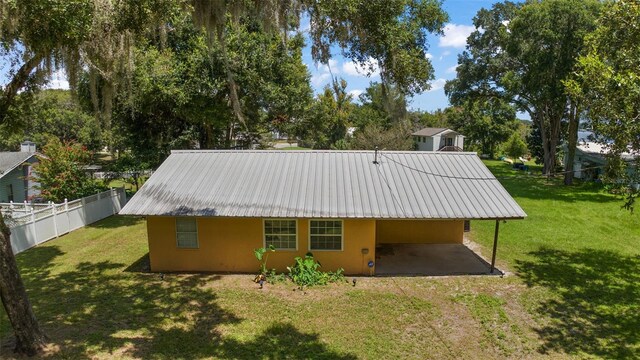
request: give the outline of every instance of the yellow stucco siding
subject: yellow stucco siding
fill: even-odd
[[[376,231],[377,243],[381,244],[386,243],[431,243],[435,244],[452,243],[462,243],[464,230],[464,220],[377,220]]]
[[[201,271],[224,272],[256,272],[260,266],[253,254],[254,249],[264,246],[263,218],[207,218],[201,217],[197,219],[199,249],[179,249],[176,244],[175,217],[154,217],[147,218],[151,271]],[[345,219],[343,223],[343,251],[312,251],[315,257],[322,265],[322,269],[326,271],[343,268],[347,274],[369,274],[367,263],[375,258],[375,246],[376,224],[375,220]],[[286,271],[286,266],[292,266],[295,256],[304,256],[309,250],[309,219],[297,219],[297,250],[279,250],[274,253],[269,253],[267,267],[282,272]],[[362,248],[368,249],[368,254],[362,255]]]

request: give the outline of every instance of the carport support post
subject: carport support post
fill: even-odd
[[[495,230],[493,248],[491,264],[490,273],[494,273],[495,265],[496,254],[498,238],[499,230],[499,219],[496,219]]]

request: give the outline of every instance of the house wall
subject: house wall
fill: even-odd
[[[391,243],[429,243],[433,244],[462,243],[464,230],[464,220],[378,220],[376,226],[376,236],[378,244]]]
[[[416,142],[418,151],[434,151],[433,146],[433,137],[415,136],[414,138]],[[426,141],[421,141],[424,139]]]
[[[14,169],[0,178],[0,202],[8,202],[9,198],[8,185],[12,184],[13,190],[14,202],[22,202],[31,200],[26,196],[32,196],[40,194],[39,190],[38,190],[33,187],[37,184],[32,180],[28,178],[32,175],[33,164],[37,162],[37,157],[32,157],[27,160],[23,166],[19,166]]]
[[[154,217],[147,218],[151,271],[201,271],[224,272],[256,272],[260,266],[253,254],[254,249],[264,247],[263,218],[211,218],[199,217],[197,221],[198,227],[199,249],[184,249],[176,247],[175,226],[175,217]],[[343,268],[346,274],[369,274],[368,262],[375,259],[376,220],[347,219],[343,220],[343,251],[313,251],[314,256],[322,265],[323,270],[328,271]],[[308,251],[309,242],[308,219],[298,219],[298,249],[294,251],[279,250],[269,254],[267,266],[281,272],[286,271],[286,267],[292,265],[295,257],[305,255]],[[362,248],[368,249],[368,254],[362,255]]]
[[[8,189],[9,185],[12,185],[13,191],[13,202],[21,202],[25,201],[25,181],[22,167],[17,167],[7,174],[0,178],[0,202],[9,202],[9,193]]]

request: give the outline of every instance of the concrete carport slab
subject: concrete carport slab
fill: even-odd
[[[376,264],[375,273],[380,276],[403,275],[444,276],[449,275],[475,275],[490,274],[490,265],[466,246],[462,244],[379,244],[376,248]],[[502,274],[499,270],[495,269],[494,274]]]

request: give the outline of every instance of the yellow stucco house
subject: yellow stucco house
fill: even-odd
[[[268,267],[283,271],[294,262],[294,258],[311,251],[326,270],[344,269],[347,274],[375,274],[376,247],[381,244],[405,243],[434,244],[450,244],[463,243],[464,220],[519,219],[527,216],[524,212],[474,153],[339,151],[272,151],[187,150],[173,152],[122,210],[121,215],[144,215],[147,219],[151,271],[257,272],[258,266],[252,250],[271,244],[278,250],[270,255]]]

